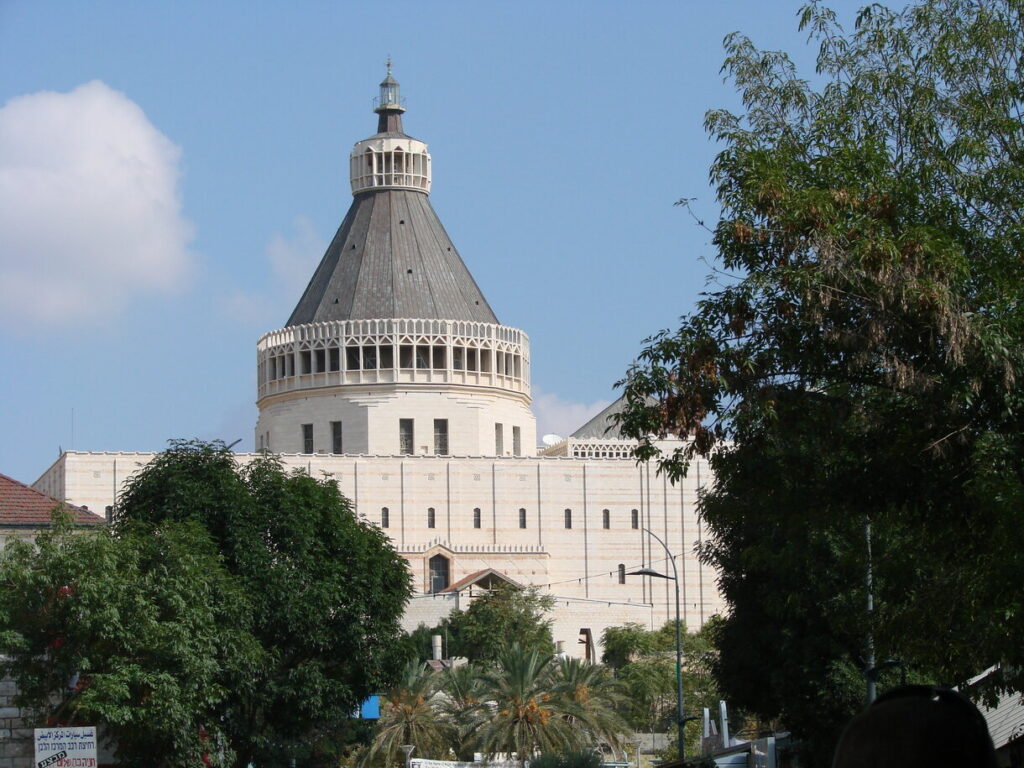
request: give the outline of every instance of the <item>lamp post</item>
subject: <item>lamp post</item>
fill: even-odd
[[[675,623],[676,645],[676,669],[678,752],[680,760],[685,759],[685,735],[684,730],[685,724],[689,718],[685,718],[681,669],[682,655],[680,597],[678,571],[673,554],[664,541],[652,531],[645,528],[641,529],[655,539],[664,549],[672,566],[673,576],[666,575],[647,567],[631,572],[627,575],[647,576],[675,581]]]
[[[411,755],[415,748],[414,745],[400,745],[399,748],[404,754],[405,758],[404,764],[405,768],[410,768],[411,759]]]

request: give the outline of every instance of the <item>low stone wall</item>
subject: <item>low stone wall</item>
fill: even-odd
[[[26,726],[21,709],[13,704],[18,689],[11,679],[2,679],[0,683],[0,768],[32,768],[34,760],[33,728]]]

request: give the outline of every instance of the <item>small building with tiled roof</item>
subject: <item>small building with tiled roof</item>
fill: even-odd
[[[82,507],[72,505],[55,499],[5,475],[0,474],[0,547],[4,544],[8,538],[17,537],[21,538],[31,536],[51,525],[54,510],[61,509],[71,513],[74,526],[103,525],[106,519]]]

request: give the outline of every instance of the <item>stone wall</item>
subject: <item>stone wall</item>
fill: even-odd
[[[34,761],[34,753],[33,728],[27,727],[20,708],[13,704],[18,689],[12,680],[5,678],[0,681],[0,768],[31,768]]]

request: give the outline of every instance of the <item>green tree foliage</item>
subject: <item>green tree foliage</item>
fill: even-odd
[[[442,679],[429,668],[417,660],[410,660],[404,668],[401,678],[382,700],[381,714],[372,743],[361,757],[360,763],[364,765],[376,764],[393,765],[404,757],[398,748],[402,745],[415,745],[417,758],[447,760],[452,746],[456,741],[455,720],[446,716],[446,710],[436,698]]]
[[[617,711],[622,703],[622,690],[605,667],[540,653],[514,643],[505,647],[493,663],[469,664],[436,672],[415,661],[407,667],[404,680],[384,697],[380,723],[371,745],[359,761],[364,765],[391,765],[397,759],[399,744],[414,744],[420,757],[471,757],[473,753],[514,755],[521,761],[541,753],[559,754],[567,752],[591,750],[602,745],[621,750],[628,727]]]
[[[240,765],[276,765],[295,757],[309,763],[328,759],[344,728],[341,724],[367,695],[387,688],[408,654],[398,622],[411,587],[406,566],[379,530],[357,520],[334,483],[284,471],[278,460],[266,456],[241,469],[222,443],[179,442],[148,465],[125,488],[114,530],[78,538],[63,530],[40,537],[38,553],[21,544],[4,553],[0,602],[0,635],[26,699],[45,711],[48,695],[66,698],[69,676],[80,671],[80,688],[64,706],[109,726],[129,761],[139,755],[170,754],[175,765],[192,760],[201,746]]]
[[[233,756],[221,714],[235,691],[248,689],[252,675],[265,663],[264,653],[251,635],[251,604],[239,583],[222,569],[217,551],[203,527],[191,522],[127,526],[115,537],[110,530],[75,532],[66,518],[37,538],[34,546],[22,541],[11,541],[0,555],[0,619],[4,674],[11,675],[19,686],[21,703],[33,712],[38,723],[101,723],[116,745],[119,761],[125,765],[152,765],[156,756],[167,766],[198,765],[204,753],[214,764],[228,764]]]
[[[722,571],[721,588],[732,609],[721,628],[718,673],[728,700],[766,718],[782,717],[824,763],[838,727],[857,707],[856,679],[871,636],[879,658],[897,658],[943,682],[956,683],[995,662],[1005,663],[1002,685],[1024,690],[1024,610],[1008,585],[1024,578],[1024,430],[1021,389],[1016,384],[1024,354],[1024,273],[1020,270],[1024,184],[1020,54],[1024,47],[1024,16],[1016,0],[930,0],[896,14],[876,5],[863,9],[852,32],[843,32],[830,11],[814,3],[803,12],[802,24],[820,48],[815,86],[800,77],[784,53],[761,51],[740,34],[728,37],[725,70],[743,99],[744,113],[708,112],[707,130],[723,147],[711,170],[722,212],[712,234],[719,264],[716,283],[680,328],[653,336],[626,378],[623,430],[642,441],[638,454],[678,478],[694,455],[709,456],[717,481],[700,503],[712,535],[701,556]],[[866,524],[871,521],[876,612],[865,615]],[[690,437],[687,447],[660,456],[651,435]]]
[[[288,755],[308,756],[311,746],[339,720],[348,716],[365,696],[385,688],[404,661],[399,620],[411,587],[406,566],[377,527],[358,521],[334,482],[317,480],[301,473],[287,473],[274,457],[263,457],[240,469],[229,450],[221,443],[179,442],[151,462],[131,482],[122,496],[116,530],[139,523],[154,525],[193,520],[206,528],[219,550],[225,567],[243,586],[252,606],[252,630],[267,662],[256,671],[249,686],[233,691],[225,722],[240,763],[270,764]]]
[[[653,632],[636,623],[606,628],[602,636],[603,661],[615,670],[615,675],[623,690],[625,706],[622,710],[633,728],[639,731],[676,731],[677,708],[675,622],[669,622]],[[719,690],[712,670],[716,656],[714,638],[720,625],[720,618],[711,618],[699,632],[685,632],[682,636],[683,661],[682,673],[685,715],[699,714],[705,706],[717,713]],[[694,720],[685,727],[688,754],[698,754],[700,739],[700,724]],[[675,759],[675,739],[664,759]],[[742,718],[736,715],[733,722],[739,726]]]
[[[512,586],[499,586],[474,599],[466,611],[454,610],[436,632],[447,635],[449,643],[449,655],[468,658],[473,661],[496,660],[507,644],[516,643],[548,655],[554,651],[550,619],[545,617],[555,604],[551,596],[540,594],[536,587],[520,588]]]

